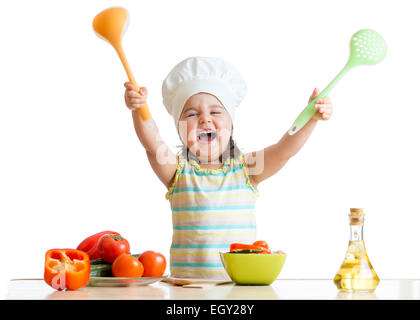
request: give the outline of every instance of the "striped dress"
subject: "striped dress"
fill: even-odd
[[[251,243],[255,241],[256,235],[256,222],[254,208],[258,193],[251,184],[247,173],[243,155],[242,154],[236,159],[228,157],[220,169],[202,169],[195,160],[186,160],[182,155],[178,155],[178,167],[172,185],[165,196],[170,202],[172,211],[173,231],[172,243],[170,253],[170,268],[171,276],[185,278],[198,278],[225,279],[229,278],[223,267],[219,255],[219,251],[228,251],[232,242]]]

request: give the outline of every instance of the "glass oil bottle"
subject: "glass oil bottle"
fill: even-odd
[[[380,281],[368,258],[363,237],[364,214],[362,209],[356,208],[352,208],[349,215],[350,221],[350,239],[345,257],[340,268],[334,278],[334,283],[340,291],[347,292],[373,292],[376,288]]]

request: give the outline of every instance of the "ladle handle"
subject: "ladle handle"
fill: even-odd
[[[115,44],[115,49],[122,63],[129,80],[129,81],[134,85],[136,93],[140,91],[140,87],[138,85],[130,68],[122,47],[121,43],[116,45]],[[136,112],[138,112],[143,120],[144,121],[150,120],[152,118],[151,115],[149,107],[148,108],[147,102],[144,107],[139,108]]]

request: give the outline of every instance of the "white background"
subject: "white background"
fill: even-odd
[[[194,55],[222,57],[238,68],[247,81],[249,92],[236,114],[235,138],[244,152],[260,149],[278,141],[306,105],[314,87],[322,89],[341,70],[348,58],[350,36],[359,29],[370,28],[379,32],[388,42],[388,55],[380,65],[362,66],[350,71],[330,94],[335,109],[331,120],[319,123],[306,145],[278,174],[260,184],[260,197],[257,203],[257,237],[289,254],[280,276],[284,278],[333,278],[343,260],[349,236],[348,215],[350,206],[365,208],[365,240],[369,257],[380,278],[411,278],[420,276],[418,181],[420,177],[418,145],[420,48],[420,22],[414,1],[196,1],[2,1],[0,5],[1,48],[0,53],[0,137],[1,290],[3,294],[10,278],[43,277],[44,253],[51,248],[76,247],[85,237],[103,230],[117,230],[130,241],[133,254],[148,250],[160,251],[168,257],[171,240],[171,210],[164,196],[166,189],[153,172],[133,128],[131,114],[123,102],[125,74],[113,47],[94,35],[91,24],[95,15],[107,7],[123,5],[130,13],[130,24],[123,38],[123,46],[137,82],[149,88],[149,106],[163,138],[176,153],[179,142],[172,120],[162,104],[161,84],[170,69],[181,60]]]

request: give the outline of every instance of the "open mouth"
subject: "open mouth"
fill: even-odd
[[[216,132],[212,131],[208,131],[210,132],[205,132],[198,134],[198,136],[197,137],[199,142],[207,143],[211,143],[216,137]]]

